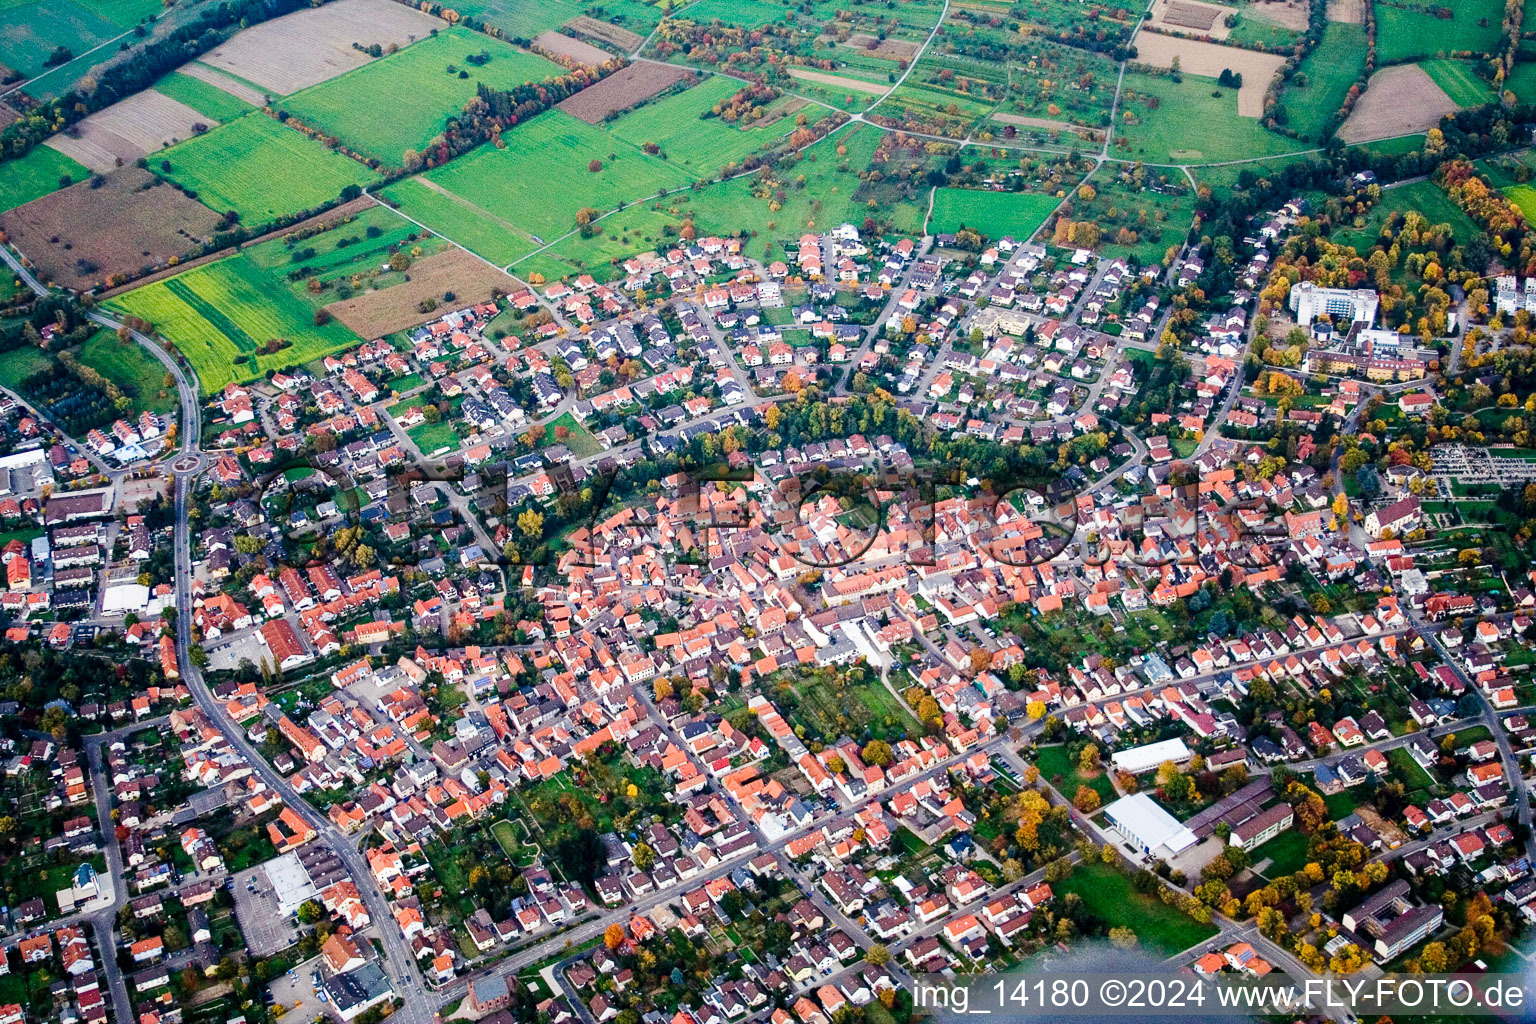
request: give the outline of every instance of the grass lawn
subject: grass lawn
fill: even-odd
[[[1330,817],[1335,820],[1339,820],[1351,814],[1361,801],[1358,793],[1348,788],[1338,793],[1328,795],[1323,798]]]
[[[1092,777],[1085,777],[1079,773],[1077,766],[1068,756],[1065,745],[1037,747],[1035,764],[1044,779],[1052,783],[1069,801],[1073,799],[1079,787],[1085,784],[1098,793],[1103,804],[1108,804],[1118,798],[1113,785],[1104,769]]]
[[[1116,122],[1116,138],[1127,140],[1128,146],[1112,146],[1112,155],[1128,158],[1142,158],[1155,163],[1197,164],[1233,160],[1294,152],[1308,147],[1302,143],[1264,130],[1256,119],[1237,114],[1237,90],[1219,86],[1215,80],[1186,74],[1176,83],[1171,77],[1140,72],[1125,73],[1120,106],[1134,115],[1135,123]],[[1156,95],[1158,107],[1152,110],[1145,98]]]
[[[1266,877],[1273,878],[1293,873],[1306,865],[1308,850],[1308,837],[1297,831],[1286,831],[1256,848],[1251,852],[1250,863],[1258,864],[1269,858],[1271,864],[1262,871]]]
[[[1438,186],[1430,181],[1421,181],[1399,187],[1382,190],[1381,201],[1365,216],[1363,225],[1336,228],[1330,238],[1338,244],[1351,246],[1364,255],[1373,247],[1388,216],[1395,211],[1416,211],[1424,215],[1432,225],[1446,223],[1451,225],[1457,242],[1467,242],[1478,235],[1478,229]]]
[[[81,363],[90,367],[118,385],[131,401],[131,409],[135,414],[148,410],[159,413],[169,412],[178,405],[174,385],[168,388],[165,383],[167,371],[162,363],[135,341],[121,342],[114,332],[102,330],[81,344],[78,354]]]
[[[364,165],[327,149],[323,144],[281,124],[261,112],[253,112],[153,156],[148,168],[194,192],[205,205],[219,213],[233,209],[245,224],[251,227],[334,200],[347,185],[367,186],[377,177]]]
[[[1536,216],[1536,189],[1527,184],[1520,184],[1506,187],[1502,190],[1509,199],[1525,216],[1530,223]]]
[[[458,446],[458,436],[451,423],[442,422],[435,424],[420,424],[407,430],[407,433],[416,444],[423,455],[430,456],[442,450],[450,450]]]
[[[0,353],[0,385],[14,391],[19,391],[21,382],[39,372],[49,369],[53,364],[52,357],[38,349],[24,345],[15,349]]]
[[[203,80],[186,74],[172,73],[155,83],[154,90],[196,110],[205,115],[221,122],[231,121],[254,109],[250,103]]]
[[[583,458],[597,453],[602,450],[601,445],[589,430],[580,424],[568,410],[547,424],[546,441],[566,445],[574,457]],[[567,433],[563,439],[556,437],[556,431],[563,427]]]
[[[89,169],[71,158],[47,146],[38,145],[22,157],[0,164],[0,211],[8,210],[49,194],[71,183],[87,179],[90,175]]]
[[[1129,927],[1136,933],[1141,946],[1170,956],[1198,943],[1218,932],[1214,925],[1199,923],[1156,897],[1139,893],[1134,890],[1128,877],[1111,866],[1100,863],[1078,864],[1068,877],[1053,887],[1058,896],[1068,893],[1076,894],[1091,913],[1108,927]]]
[[[1409,790],[1437,787],[1438,783],[1428,772],[1415,761],[1405,748],[1398,747],[1387,752],[1389,765]]]
[[[1519,103],[1529,103],[1536,98],[1536,63],[1528,62],[1518,63],[1506,79],[1505,88],[1515,93]]]
[[[1010,236],[1021,242],[1026,241],[1052,213],[1060,201],[1056,197],[1019,192],[1002,192],[947,188],[936,189],[928,228],[929,233],[952,232],[963,226],[972,227],[992,239]]]
[[[576,229],[575,214],[585,206],[604,212],[622,203],[638,202],[662,189],[681,186],[689,180],[685,170],[622,143],[602,130],[558,110],[550,110],[502,135],[506,149],[487,145],[426,174],[424,178],[472,205],[515,234],[527,251]]]
[[[445,118],[459,113],[475,95],[478,83],[502,90],[564,74],[564,70],[549,60],[464,28],[450,27],[394,53],[284,99],[283,107],[309,125],[341,138],[349,147],[397,167],[406,149],[420,150],[443,130]],[[485,53],[491,58],[482,65],[467,64],[466,57]]]
[[[159,281],[111,299],[110,307],[151,321],[193,364],[205,395],[215,393],[231,382],[255,379],[266,371],[300,364],[361,342],[355,334],[338,320],[316,327],[312,309],[243,253],[196,268],[178,276]],[[273,339],[284,339],[292,344],[268,355],[256,351]]]
[[[736,163],[756,149],[776,141],[795,129],[795,116],[785,116],[760,127],[742,127],[715,117],[702,117],[718,104],[726,102],[746,84],[723,76],[708,76],[697,86],[644,105],[605,126],[611,134],[638,148],[649,142],[658,145],[671,162],[701,176],[716,176],[725,165]],[[803,110],[811,120],[824,112],[824,108],[809,106]]]
[[[1421,66],[1436,84],[1458,105],[1464,107],[1478,106],[1495,99],[1492,85],[1475,74],[1472,62],[1463,60],[1452,60],[1438,59],[1423,62]]]
[[[1286,114],[1289,126],[1318,141],[1324,129],[1364,69],[1366,54],[1366,40],[1363,26],[1357,24],[1329,23],[1325,26],[1320,43],[1300,64],[1297,73],[1306,75],[1307,86],[1298,88],[1294,77],[1285,87],[1281,104]]]
[[[1443,0],[1435,6],[1452,11],[1453,18],[1441,19],[1425,10],[1411,10],[1379,3],[1374,4],[1377,27],[1377,66],[1458,50],[1487,53],[1498,49],[1501,38],[1502,5],[1497,0]]]

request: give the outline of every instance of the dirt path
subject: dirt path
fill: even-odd
[[[887,90],[887,85],[879,84],[807,69],[792,67],[788,69],[790,76],[835,88],[845,88],[849,91],[882,96]]]

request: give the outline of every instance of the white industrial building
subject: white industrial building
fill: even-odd
[[[1168,859],[1199,842],[1195,834],[1160,806],[1147,793],[1138,793],[1118,800],[1106,808],[1105,815],[1112,828],[1118,833],[1137,851],[1153,859]]]
[[[1114,753],[1111,758],[1111,764],[1115,771],[1137,774],[1152,770],[1167,762],[1181,765],[1191,760],[1192,753],[1181,738],[1173,738],[1143,745]]]
[[[1289,308],[1295,312],[1298,325],[1309,326],[1315,318],[1325,314],[1337,325],[1343,328],[1354,322],[1373,323],[1379,306],[1378,294],[1372,289],[1347,289],[1321,288],[1310,282],[1300,282],[1292,287],[1289,294]]]

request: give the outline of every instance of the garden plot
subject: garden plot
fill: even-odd
[[[201,58],[207,64],[283,96],[311,86],[369,62],[370,58],[351,44],[403,47],[444,27],[441,21],[415,9],[385,0],[334,0],[326,5],[290,14],[243,31]]]
[[[648,62],[631,64],[557,104],[559,109],[590,124],[598,124],[611,115],[624,111],[674,85],[690,74],[685,69]]]
[[[1366,90],[1337,134],[1346,143],[1356,143],[1424,131],[1437,125],[1443,116],[1456,113],[1459,108],[1419,65],[1403,65],[1384,69],[1372,75]]]
[[[1238,13],[1236,8],[1200,2],[1196,0],[1154,0],[1145,25],[1171,33],[1204,35],[1216,40],[1224,40],[1231,31],[1226,24],[1227,17]]]
[[[88,288],[114,274],[134,273],[144,266],[162,263],[203,243],[221,225],[221,216],[140,168],[129,166],[109,174],[98,189],[83,181],[0,215],[0,230],[26,252],[43,277],[71,288]]]
[[[579,63],[589,65],[599,65],[611,59],[613,55],[593,45],[552,30],[546,30],[533,38],[532,43],[534,47],[555,55],[567,57]]]
[[[644,37],[621,27],[604,22],[586,15],[582,15],[565,23],[562,27],[567,30],[609,44],[626,53],[630,53],[638,49],[644,41]]]
[[[195,126],[201,125],[204,130],[217,126],[219,122],[180,102],[153,90],[146,90],[88,116],[72,129],[52,136],[45,144],[67,155],[99,173],[105,173],[155,151],[188,139],[199,133]]]
[[[1137,63],[1170,70],[1177,57],[1183,73],[1218,79],[1223,69],[1242,74],[1243,83],[1237,94],[1239,116],[1257,118],[1263,115],[1264,97],[1270,82],[1284,62],[1284,58],[1274,54],[1265,54],[1144,31],[1136,35]]]

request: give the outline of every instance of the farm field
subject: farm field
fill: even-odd
[[[60,180],[67,177],[72,181],[83,181],[90,175],[89,169],[64,154],[45,146],[36,146],[21,158],[0,163],[0,210],[8,210],[58,190],[66,184]]]
[[[382,290],[363,292],[325,307],[326,311],[362,337],[378,337],[415,326],[439,317],[448,309],[490,299],[495,291],[509,293],[517,289],[517,282],[506,273],[458,247],[449,246],[411,265],[409,273],[389,282]]]
[[[405,179],[386,188],[382,193],[385,198],[399,204],[401,212],[496,264],[503,267],[534,250],[536,246],[523,231],[506,222],[499,222],[485,211],[435,185],[418,177]]]
[[[443,28],[444,22],[415,9],[385,0],[335,0],[320,7],[306,9],[248,28],[201,57],[200,61],[279,96],[291,94],[369,62],[371,58],[353,44],[404,47]]]
[[[131,409],[134,415],[146,410],[165,414],[176,408],[177,398],[174,384],[168,389],[165,384],[166,370],[163,364],[136,342],[130,340],[124,344],[112,331],[101,331],[84,341],[77,353],[81,363],[95,370],[119,386],[131,402]]]
[[[785,20],[792,8],[786,5],[763,0],[701,0],[689,8],[686,15],[691,20],[703,24],[716,20],[750,30]]]
[[[146,155],[197,136],[199,124],[205,129],[218,123],[197,110],[150,88],[90,115],[72,127],[51,137],[44,144],[66,154],[98,173],[104,174]]]
[[[78,3],[73,0],[38,2],[6,7],[0,22],[0,62],[30,78],[41,74],[46,68],[44,63],[61,45],[76,57],[120,34],[133,24],[120,25],[91,9],[92,5]],[[127,11],[127,5],[118,5],[119,15]]]
[[[1021,192],[1005,192],[950,188],[936,189],[927,233],[952,232],[966,225],[993,239],[1009,236],[1021,242],[1027,240],[1050,215],[1060,201],[1054,197]]]
[[[1286,49],[1294,45],[1303,33],[1295,27],[1297,19],[1278,20],[1267,13],[1266,6],[1254,5],[1242,9],[1226,40],[1229,45],[1244,47],[1262,47],[1272,52]],[[1305,22],[1304,16],[1299,22],[1304,30]]]
[[[160,154],[149,166],[192,192],[212,210],[234,210],[246,225],[253,226],[328,202],[349,185],[363,186],[375,180],[375,175],[356,161],[327,150],[321,143],[256,111]]]
[[[623,202],[634,202],[663,189],[685,185],[688,178],[683,169],[619,142],[602,130],[557,110],[550,110],[504,134],[505,150],[487,145],[428,173],[424,177],[532,236],[536,242],[548,242],[575,229],[575,216],[583,206],[605,211]],[[561,189],[550,188],[553,182],[563,183]]]
[[[1177,60],[1184,74],[1199,76],[1212,80],[1213,87],[1225,69],[1242,74],[1242,86],[1234,90],[1218,87],[1224,92],[1233,91],[1237,93],[1237,113],[1243,117],[1256,119],[1262,115],[1266,89],[1285,60],[1276,54],[1262,54],[1195,40],[1179,39],[1160,34],[1141,32],[1136,39],[1139,63],[1171,69]]]
[[[1092,914],[1110,927],[1120,926],[1132,928],[1143,947],[1170,956],[1217,933],[1216,926],[1197,922],[1181,911],[1164,903],[1158,897],[1137,892],[1131,887],[1129,878],[1111,866],[1100,863],[1078,864],[1068,877],[1054,886],[1058,895],[1068,893],[1076,894]]]
[[[1464,107],[1478,106],[1495,99],[1492,85],[1477,76],[1471,62],[1458,60],[1431,60],[1422,63],[1421,67],[1455,104]]]
[[[1436,125],[1442,116],[1455,113],[1459,108],[1419,65],[1398,65],[1377,72],[1371,76],[1366,91],[1359,99],[1350,115],[1337,132],[1338,138],[1351,143],[1391,137],[1426,130]]]
[[[649,63],[632,63],[556,105],[559,109],[590,124],[601,124],[609,115],[623,111],[668,88],[689,74],[685,69]]]
[[[221,224],[220,216],[144,170],[132,165],[107,175],[98,189],[83,181],[0,215],[0,226],[14,243],[23,248],[42,276],[70,288],[91,287],[112,275],[133,273],[192,250],[210,238]]]
[[[1378,67],[1415,58],[1432,56],[1438,52],[1461,50],[1486,53],[1498,50],[1501,36],[1502,4],[1497,0],[1443,0],[1436,4],[1389,3],[1374,0],[1377,25],[1377,45]],[[1453,13],[1451,19],[1443,19],[1430,12],[1432,8],[1442,8]]]
[[[1299,65],[1297,73],[1306,75],[1306,86],[1297,86],[1295,76],[1285,86],[1281,103],[1288,126],[1317,141],[1365,68],[1366,42],[1363,26],[1353,24],[1330,23],[1325,26],[1320,43]]]
[[[1306,148],[1303,143],[1266,131],[1256,119],[1238,115],[1236,90],[1220,88],[1214,80],[1185,73],[1181,83],[1167,77],[1127,71],[1121,95],[1123,109],[1133,112],[1135,124],[1117,123],[1115,137],[1128,145],[1113,147],[1112,152],[1119,156],[1141,158],[1158,163],[1209,163],[1287,153]],[[1155,109],[1149,100],[1156,97]]]
[[[868,168],[882,133],[871,126],[858,125],[840,129],[806,150],[804,157],[789,170],[780,172],[786,182],[805,175],[806,187],[784,190],[780,210],[770,209],[779,191],[766,186],[754,175],[712,185],[689,194],[679,208],[692,211],[699,231],[725,234],[747,231],[757,236],[753,242],[778,252],[777,243],[819,226],[831,226],[846,220],[858,222],[867,214],[866,206],[855,197],[861,184],[857,173]],[[891,219],[896,232],[918,234],[926,209],[909,202],[895,202],[884,211]],[[836,152],[840,145],[847,151],[841,156]]]
[[[268,370],[299,364],[358,343],[361,339],[338,320],[316,327],[313,310],[246,256],[236,255],[114,297],[107,304],[110,308],[146,319],[192,363],[205,394],[212,394],[231,382],[254,379]],[[285,339],[292,344],[271,354],[256,354],[273,339]]]
[[[399,51],[292,96],[282,106],[306,124],[342,139],[350,147],[390,166],[401,166],[404,151],[421,149],[442,131],[446,117],[458,113],[475,94],[479,82],[500,90],[562,74],[564,69],[544,58],[462,28],[451,27]],[[490,59],[481,66],[466,64],[466,57],[487,53]]]
[[[1431,224],[1450,223],[1458,242],[1466,242],[1477,236],[1478,232],[1475,226],[1438,186],[1428,180],[1383,190],[1381,201],[1368,214],[1362,227],[1336,228],[1330,238],[1338,244],[1349,245],[1364,255],[1372,248],[1383,224],[1393,212],[1417,211],[1423,214]]]
[[[245,101],[252,106],[261,106],[267,103],[271,95],[269,90],[264,90],[253,83],[237,77],[231,73],[194,60],[183,66],[174,73],[194,78]]]
[[[651,102],[621,117],[607,126],[610,133],[637,148],[649,142],[658,145],[670,163],[684,167],[700,176],[712,176],[756,150],[780,139],[795,129],[794,115],[780,117],[763,126],[745,127],[727,122],[716,116],[701,118],[717,105],[725,103],[743,87],[742,82],[714,74],[692,88]],[[822,107],[808,106],[802,111],[814,120],[823,112]],[[786,103],[780,99],[774,106]]]
[[[231,121],[250,111],[253,104],[201,78],[181,72],[175,72],[159,80],[154,87],[155,91],[171,98],[219,122]]]
[[[662,231],[668,224],[677,229],[682,219],[665,212],[672,208],[663,203],[663,210],[653,209],[656,204],[631,206],[597,222],[602,231],[589,239],[574,235],[545,250],[518,262],[514,268],[520,275],[539,273],[548,280],[586,272],[604,283],[618,272],[611,266],[612,260],[625,258],[638,252],[653,250],[670,238]]]

